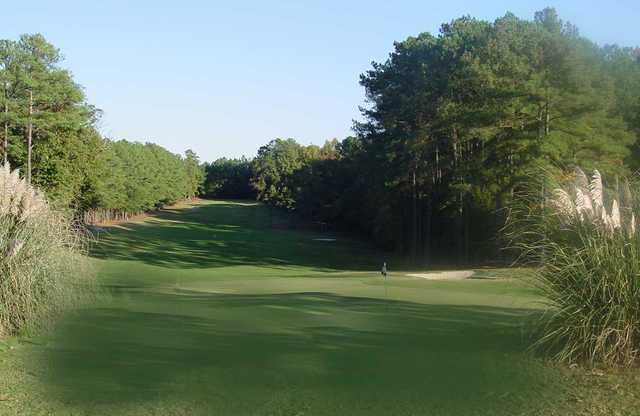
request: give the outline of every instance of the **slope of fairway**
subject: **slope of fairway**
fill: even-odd
[[[401,272],[392,272],[386,288],[376,270],[386,258],[366,244],[335,235],[336,242],[317,240],[327,236],[275,226],[268,210],[259,204],[205,201],[187,209],[166,211],[143,222],[110,227],[100,233],[93,254],[101,283],[111,295],[94,307],[67,316],[50,336],[31,344],[22,344],[2,368],[17,380],[17,387],[9,387],[10,400],[0,401],[0,410],[5,414],[254,415],[497,415],[544,414],[565,395],[556,372],[527,354],[526,323],[536,315],[537,298],[521,279],[438,281],[407,277]]]

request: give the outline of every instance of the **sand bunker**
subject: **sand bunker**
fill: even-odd
[[[469,278],[473,276],[475,272],[471,270],[462,270],[458,271],[447,271],[435,272],[421,273],[407,274],[407,276],[412,277],[424,278],[431,280],[461,280]]]

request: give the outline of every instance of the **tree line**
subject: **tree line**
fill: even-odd
[[[363,120],[354,124],[355,136],[327,143],[322,147],[301,145],[291,139],[277,139],[262,147],[250,165],[246,161],[242,180],[248,179],[261,201],[293,211],[310,220],[327,222],[365,233],[382,246],[401,252],[421,264],[436,258],[469,263],[499,256],[499,232],[505,221],[503,209],[532,172],[551,167],[579,165],[588,169],[596,167],[608,175],[626,175],[640,168],[640,49],[609,45],[601,47],[582,36],[574,25],[562,21],[551,8],[536,13],[532,21],[507,14],[491,23],[466,16],[442,25],[438,36],[426,32],[396,43],[386,62],[376,63],[359,78],[368,99],[362,109]]]
[[[82,206],[91,208],[83,210],[86,222],[94,223],[112,220],[127,219],[132,215],[160,208],[178,201],[198,196],[204,175],[197,156],[194,152],[187,150],[184,157],[172,153],[156,144],[150,143],[134,143],[123,140],[117,141],[106,140],[95,167],[98,171],[93,172],[92,181],[82,194]]]
[[[576,27],[560,19],[552,8],[537,12],[531,21],[508,14],[491,22],[464,17],[442,25],[439,34],[423,33],[396,43],[387,60],[374,64],[359,80],[367,93],[361,121],[354,123],[354,136],[317,145],[304,146],[291,139],[276,139],[261,147],[254,159],[222,159],[202,165],[192,151],[177,156],[156,145],[110,140],[101,136],[96,126],[101,112],[88,103],[81,87],[62,66],[61,52],[40,35],[23,35],[17,40],[0,40],[0,126],[2,159],[21,170],[26,179],[46,192],[50,200],[86,218],[104,218],[140,212],[199,194],[210,197],[255,198],[282,209],[293,210],[302,218],[364,233],[384,247],[401,252],[420,263],[451,255],[449,260],[467,262],[496,257],[504,217],[502,211],[534,169],[562,165],[596,166],[607,175],[626,175],[640,168],[640,50],[612,45],[600,46],[581,36]]]
[[[253,199],[257,196],[254,188],[251,184],[252,170],[252,162],[248,159],[244,157],[239,159],[220,158],[210,163],[204,162],[204,183],[201,192],[203,196],[210,198],[245,199]]]
[[[108,140],[100,135],[96,126],[101,112],[87,102],[83,89],[74,81],[70,72],[61,67],[62,57],[60,51],[39,34],[26,34],[15,40],[0,40],[0,120],[1,132],[0,149],[3,162],[20,169],[26,180],[45,191],[50,201],[60,207],[72,210],[79,218],[102,218],[144,211],[197,194],[203,177],[202,168],[195,153],[189,151],[183,156],[173,154],[157,145]]]

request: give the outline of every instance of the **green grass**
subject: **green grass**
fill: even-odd
[[[528,353],[528,325],[539,316],[538,298],[525,279],[504,271],[483,270],[479,276],[500,278],[445,282],[411,278],[394,269],[394,259],[361,242],[337,234],[337,242],[315,241],[317,233],[272,227],[268,210],[257,204],[207,201],[192,209],[168,211],[143,222],[111,227],[101,234],[92,255],[101,283],[111,295],[97,306],[75,312],[62,320],[51,335],[37,339],[12,339],[0,344],[0,414],[147,415],[498,415],[633,414],[640,395],[637,373],[603,374],[552,366]],[[392,273],[386,289],[376,269],[387,259]]]

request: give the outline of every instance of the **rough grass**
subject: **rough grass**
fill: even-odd
[[[636,373],[596,375],[582,370],[551,366],[527,354],[526,322],[538,315],[538,297],[524,279],[473,279],[451,282],[402,277],[403,271],[395,271],[393,259],[387,259],[391,273],[386,292],[377,270],[384,256],[366,245],[338,235],[336,243],[314,241],[318,234],[268,227],[268,211],[258,205],[232,202],[204,202],[196,209],[168,211],[143,223],[108,228],[94,253],[102,284],[114,293],[112,304],[80,311],[60,324],[53,337],[11,341],[0,355],[0,414],[239,415],[582,415],[633,414],[639,395]],[[498,270],[499,277],[518,277]]]
[[[0,337],[40,330],[52,322],[52,318],[76,304],[89,293],[88,262],[83,253],[85,239],[82,233],[72,227],[71,223],[64,215],[51,209],[39,192],[20,178],[17,170],[11,172],[8,166],[0,166]]]
[[[536,274],[536,284],[547,301],[549,312],[537,344],[540,348],[553,354],[557,359],[569,363],[632,367],[638,364],[638,353],[640,347],[640,234],[635,231],[633,210],[637,208],[630,185],[618,187],[624,191],[604,188],[599,173],[595,171],[590,187],[585,174],[578,169],[576,174],[557,182],[556,175],[549,173],[527,191],[515,203],[510,216],[509,230],[514,239],[514,244],[523,254],[523,260],[541,264]],[[540,192],[541,188],[550,190],[542,203]]]

